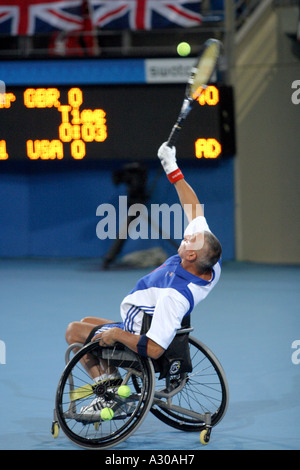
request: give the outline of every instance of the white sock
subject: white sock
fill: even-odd
[[[121,377],[119,373],[119,371],[117,371],[111,374],[105,374],[107,373],[102,374],[99,376],[94,378],[93,380],[97,383],[97,382],[105,380],[110,379],[120,378]]]

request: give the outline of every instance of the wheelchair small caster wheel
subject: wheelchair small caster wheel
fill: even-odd
[[[55,422],[55,420],[52,424],[51,429],[51,433],[54,439],[58,437],[59,433],[59,428],[60,430],[58,422]]]
[[[211,435],[210,429],[205,429],[201,431],[200,436],[200,441],[202,445],[207,445],[209,443],[210,439],[210,433]]]

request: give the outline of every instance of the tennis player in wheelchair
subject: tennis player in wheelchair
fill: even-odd
[[[169,258],[159,267],[138,281],[135,287],[123,300],[120,307],[122,321],[118,323],[103,318],[89,317],[70,323],[67,328],[66,339],[68,344],[96,341],[103,347],[120,343],[142,356],[147,356],[155,360],[161,357],[172,341],[183,322],[190,314],[194,307],[206,297],[215,286],[220,278],[221,268],[221,245],[217,238],[211,232],[204,216],[201,205],[194,191],[186,181],[177,164],[175,147],[170,148],[164,142],[158,151],[158,156],[169,181],[175,187],[181,204],[187,216],[188,224],[177,254]],[[118,371],[106,367],[104,363],[99,367],[99,360],[91,354],[85,361],[84,367],[95,382],[110,381],[112,385],[118,381]],[[97,403],[104,399],[100,397],[94,399],[90,405],[85,407],[87,412],[101,410],[105,404]],[[152,320],[148,331],[142,331],[146,320]]]

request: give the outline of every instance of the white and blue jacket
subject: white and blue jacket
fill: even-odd
[[[213,268],[213,274],[211,280],[207,281],[186,271],[181,265],[181,259],[178,254],[169,258],[159,267],[138,281],[135,287],[124,299],[119,310],[124,324],[124,329],[129,332],[139,334],[141,330],[144,313],[153,316],[151,326],[147,334],[148,337],[165,349],[169,346],[181,324],[185,315],[189,315],[195,306],[205,298],[217,283],[220,277],[221,271],[221,264],[219,261]]]

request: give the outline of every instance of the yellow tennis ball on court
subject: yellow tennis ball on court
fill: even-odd
[[[114,412],[111,408],[107,407],[106,407],[102,409],[100,415],[102,420],[105,421],[111,420],[114,416]]]
[[[123,398],[126,398],[130,396],[131,394],[131,390],[129,386],[125,385],[121,385],[118,389],[118,395]]]
[[[191,51],[191,49],[190,45],[186,42],[182,42],[178,44],[177,49],[177,53],[181,56],[183,57],[189,55]]]

